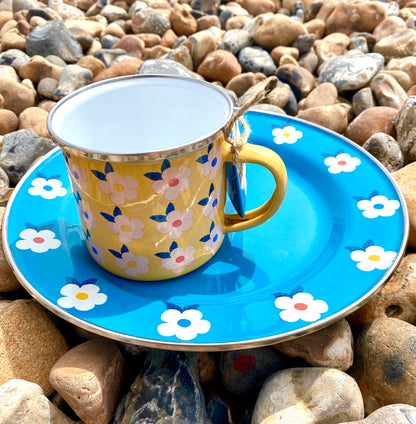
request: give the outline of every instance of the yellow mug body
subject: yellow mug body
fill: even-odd
[[[231,100],[224,92],[211,84],[189,78],[147,75],[117,78],[89,86],[65,98],[54,107],[48,117],[48,127],[55,141],[63,151],[88,249],[94,260],[106,270],[116,275],[135,280],[153,280],[168,279],[190,272],[208,261],[220,247],[226,232],[245,229],[262,223],[275,213],[283,199],[286,187],[286,173],[284,165],[277,154],[261,146],[244,145],[239,155],[241,161],[257,163],[268,168],[276,179],[276,190],[267,203],[243,217],[224,214],[226,191],[225,163],[233,160],[233,149],[224,139],[222,130],[231,118],[233,111]],[[205,104],[202,108],[196,103],[198,99]],[[178,93],[183,95],[181,100],[175,97]],[[159,101],[152,96],[162,96]]]

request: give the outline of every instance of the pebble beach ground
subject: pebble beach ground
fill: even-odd
[[[347,423],[384,424],[416,424],[416,151],[416,1],[262,0],[240,0],[221,3],[217,0],[0,0],[0,189],[2,214],[13,189],[33,162],[55,147],[45,124],[49,110],[59,100],[83,86],[117,76],[156,73],[184,75],[206,80],[226,89],[238,106],[256,86],[271,77],[278,77],[278,85],[256,108],[297,117],[320,125],[346,137],[364,148],[385,166],[404,193],[410,217],[410,238],[405,256],[389,282],[358,311],[313,334],[271,346],[228,352],[184,353],[142,348],[95,336],[52,315],[22,289],[8,265],[4,253],[0,253],[0,424],[168,424],[336,424]]]

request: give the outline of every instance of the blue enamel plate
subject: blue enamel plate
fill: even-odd
[[[11,265],[22,284],[31,295],[57,315],[83,328],[120,341],[151,347],[178,350],[201,351],[227,350],[271,344],[310,333],[339,319],[361,306],[371,295],[378,291],[393,273],[405,251],[408,233],[408,218],[404,198],[393,180],[380,164],[361,148],[335,133],[293,118],[261,112],[250,112],[245,115],[252,130],[251,142],[263,145],[277,152],[286,163],[289,181],[285,200],[276,215],[266,223],[246,231],[228,234],[218,253],[205,265],[193,272],[175,279],[157,282],[135,282],[114,276],[102,269],[89,257],[61,151],[55,149],[32,167],[16,188],[7,208],[3,228],[4,249]],[[247,165],[248,184],[247,211],[264,203],[273,191],[274,179],[267,170],[257,165]]]

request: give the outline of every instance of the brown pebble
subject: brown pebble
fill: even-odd
[[[312,107],[308,109],[300,111],[297,117],[324,127],[340,134],[343,134],[348,124],[348,115],[350,107],[345,104],[337,104],[333,105],[327,106],[322,106]]]
[[[31,57],[30,62],[26,64],[21,66],[19,70],[19,74],[21,78],[27,78],[36,83],[37,83],[43,78],[49,77],[54,79],[59,80],[63,67],[54,64],[50,62],[45,58],[36,54],[35,56]]]
[[[229,51],[218,49],[208,54],[198,68],[197,73],[205,78],[209,80],[218,80],[225,84],[229,82],[232,78],[241,73],[242,69],[236,57]]]
[[[83,68],[88,69],[92,72],[93,76],[94,77],[95,77],[100,73],[106,69],[106,67],[102,61],[90,55],[86,55],[75,64]]]
[[[197,30],[197,24],[196,19],[191,15],[192,8],[187,4],[176,4],[173,9],[170,18],[172,28],[178,36],[188,36],[194,34]]]
[[[312,107],[324,106],[328,106],[336,104],[337,100],[338,94],[336,87],[332,83],[326,82],[321,84],[320,84],[309,93],[305,100],[303,104],[304,110]]]
[[[160,44],[162,39],[159,35],[150,33],[144,33],[140,34],[136,34],[136,36],[142,40],[143,40],[145,48],[148,48],[153,47]],[[166,32],[171,31],[170,29]]]
[[[233,91],[236,95],[238,97],[242,96],[250,87],[267,78],[263,73],[257,73],[247,72],[249,73],[244,73],[237,75],[230,80],[227,84],[225,89]]]
[[[131,59],[125,60],[117,63],[111,66],[98,74],[98,75],[94,77],[93,82],[96,82],[112,78],[121,76],[134,75],[143,62],[142,60],[138,59]]]
[[[205,15],[197,19],[197,32],[209,29],[213,26],[220,28],[221,28],[221,24],[219,19],[218,16],[214,15]]]
[[[293,57],[294,59],[298,59],[299,55],[299,52],[297,48],[292,47],[280,46],[276,46],[270,53],[270,55],[276,65],[279,65],[281,57],[285,55],[289,55]]]
[[[29,107],[34,106],[36,98],[36,91],[30,89],[25,86],[24,85],[7,78],[3,78],[5,79],[0,79],[0,93],[4,98],[4,108],[13,111],[17,116],[25,109]]]
[[[390,107],[380,106],[370,108],[366,109],[359,114],[348,126],[344,135],[353,141],[362,146],[369,137],[378,132],[383,132],[395,138],[394,120],[398,113],[398,110]]]
[[[29,107],[20,113],[19,118],[19,129],[26,129],[30,130],[34,133],[40,137],[51,138],[46,124],[46,121],[48,114],[44,109],[37,107]]]
[[[23,51],[25,51],[26,47],[26,41],[25,37],[19,34],[11,32],[5,32],[1,37],[1,51],[3,52],[11,49],[15,49]]]
[[[229,31],[233,29],[243,29],[245,25],[249,23],[252,19],[248,16],[242,15],[236,15],[238,16],[233,16],[229,18],[226,22],[225,29],[227,31]]]
[[[112,49],[116,49],[119,48],[125,50],[128,55],[136,58],[141,59],[144,51],[145,45],[144,41],[138,37],[134,35],[124,35],[119,41],[112,46]]]
[[[241,0],[241,6],[245,9],[247,10],[250,15],[257,16],[261,14],[270,13],[274,13],[276,8],[276,7],[275,3],[271,0]]]
[[[14,112],[10,110],[6,109],[0,109],[0,135],[4,135],[10,132],[17,130],[18,126],[18,118]]]

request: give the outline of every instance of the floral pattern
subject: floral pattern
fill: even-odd
[[[97,228],[97,224],[96,222],[97,218],[87,202],[82,200],[79,202],[80,212],[83,221],[88,229],[93,229]]]
[[[114,171],[113,167],[108,161],[105,166],[104,173],[97,170],[90,170],[99,180],[98,185],[101,191],[106,194],[109,194],[111,201],[117,205],[124,205],[127,201],[136,199],[137,195],[137,190],[138,183],[133,177],[129,176],[124,177]]]
[[[275,304],[276,308],[283,310],[279,314],[280,318],[288,322],[295,322],[299,320],[307,322],[313,322],[319,320],[322,314],[328,311],[328,306],[326,302],[322,300],[315,300],[311,294],[302,291],[292,294],[294,295],[278,294],[274,296],[276,297]]]
[[[188,167],[184,166],[178,169],[174,167],[171,167],[169,160],[165,159],[161,166],[161,172],[150,172],[145,174],[146,177],[153,181],[152,188],[157,194],[164,194],[164,198],[169,201],[177,199],[180,193],[187,190],[190,185],[190,179],[191,171]]]
[[[160,223],[157,226],[158,231],[164,234],[168,234],[169,239],[177,239],[181,236],[183,232],[191,228],[192,222],[193,212],[189,209],[184,210],[183,212],[176,210],[173,204],[169,203],[166,209],[166,215],[154,215],[149,218],[153,220]]]
[[[86,172],[80,166],[76,165],[68,153],[67,155],[66,153],[65,158],[66,162],[71,175],[73,179],[83,190],[87,190],[88,186],[88,181]]]
[[[218,249],[222,239],[223,234],[221,230],[217,227],[216,227],[214,222],[212,222],[210,228],[210,233],[204,236],[200,239],[200,241],[205,243],[204,248],[205,251],[209,251],[214,254]]]
[[[143,232],[144,224],[139,220],[134,218],[130,219],[123,214],[118,206],[116,206],[113,211],[113,215],[102,212],[101,211],[101,215],[108,221],[107,225],[109,230],[114,234],[118,234],[119,240],[124,243],[129,243],[133,240],[137,240],[143,238]]]
[[[115,261],[118,267],[124,270],[125,274],[130,277],[133,278],[137,277],[140,274],[147,274],[148,270],[149,259],[144,256],[136,256],[130,252],[126,245],[122,245],[120,252],[109,248],[110,253],[111,253],[116,257]]]
[[[208,216],[212,221],[216,215],[220,205],[221,193],[221,189],[215,189],[213,184],[211,184],[209,190],[209,196],[200,200],[198,204],[204,207],[202,212],[204,216]]]
[[[400,203],[396,200],[389,200],[386,196],[380,195],[377,191],[373,191],[368,198],[364,197],[354,197],[355,200],[358,200],[357,207],[363,211],[363,216],[367,218],[373,219],[379,217],[389,217],[394,215],[396,211],[400,208]]]
[[[303,137],[303,133],[294,127],[290,125],[287,125],[282,128],[278,127],[273,129],[272,134],[274,137],[274,142],[277,144],[281,144],[285,143],[292,144],[299,140],[299,139]]]
[[[325,158],[324,162],[328,167],[328,171],[332,174],[338,174],[344,172],[352,172],[361,164],[361,160],[359,158],[353,157],[349,154],[342,151],[344,150],[339,150],[335,155],[335,156],[327,154],[322,154]]]
[[[87,245],[87,247],[90,253],[97,263],[105,263],[105,253],[103,249],[92,241],[89,231],[87,230],[85,233],[85,237]]]
[[[176,305],[168,303],[166,305],[168,309],[161,314],[161,320],[165,322],[158,326],[158,330],[159,334],[165,337],[170,337],[175,336],[181,340],[188,341],[196,338],[198,334],[206,334],[210,329],[211,325],[209,321],[202,319],[203,314],[197,309],[199,305],[190,305],[182,308]]]
[[[72,278],[67,278],[67,284],[61,288],[60,294],[64,296],[57,300],[58,305],[66,309],[73,308],[82,311],[88,311],[92,309],[97,305],[103,305],[107,300],[107,295],[103,293],[99,293],[100,287],[94,283],[98,282],[96,277],[79,282]]]
[[[386,270],[391,267],[397,256],[397,253],[392,251],[386,251],[380,246],[376,246],[372,240],[368,240],[362,247],[349,246],[345,248],[351,252],[350,256],[353,261],[357,262],[356,267],[362,271],[372,271],[376,269],[381,270]]]
[[[26,223],[26,229],[20,232],[19,236],[21,239],[16,242],[16,247],[21,250],[30,250],[36,253],[44,253],[51,249],[58,249],[61,245],[61,241],[55,238],[55,233],[52,231],[53,225],[47,225],[40,227],[34,226],[36,225],[30,223]]]
[[[221,144],[214,148],[212,142],[208,147],[208,154],[203,155],[197,159],[197,163],[198,162],[203,164],[201,172],[203,176],[208,177],[209,182],[215,179],[217,172],[220,168],[222,164],[222,157]]]
[[[154,255],[162,259],[162,266],[165,268],[170,269],[173,273],[178,274],[184,271],[185,267],[191,264],[194,260],[194,255],[195,249],[192,245],[185,248],[180,248],[176,242],[172,242],[169,249],[169,252],[159,252]]]
[[[36,178],[31,182],[32,186],[28,190],[29,194],[33,196],[39,196],[47,200],[54,199],[57,197],[64,197],[67,193],[67,188],[62,187],[62,183],[59,179],[61,175],[55,175],[48,178],[44,174],[38,173]]]

